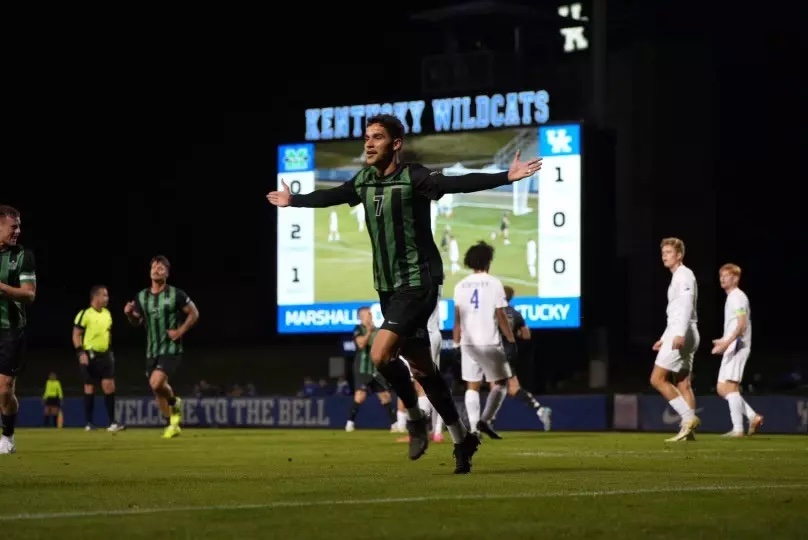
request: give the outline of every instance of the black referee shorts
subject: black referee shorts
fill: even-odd
[[[88,352],[90,359],[88,365],[80,365],[81,373],[85,384],[98,384],[100,380],[110,379],[114,379],[115,361],[112,351],[108,351],[103,353],[98,353]]]
[[[428,286],[426,287],[412,287],[391,292],[379,291],[379,295],[381,310],[385,320],[380,328],[393,332],[401,338],[423,341],[426,345],[430,345],[428,329],[428,321],[438,306],[439,292],[439,286]]]

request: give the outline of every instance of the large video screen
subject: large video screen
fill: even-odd
[[[465,194],[448,194],[432,204],[432,226],[434,239],[441,252],[446,277],[440,307],[440,324],[443,331],[453,328],[453,287],[471,272],[462,265],[466,249],[482,239],[492,244],[496,251],[491,273],[516,290],[512,303],[532,329],[571,328],[580,327],[581,275],[581,127],[578,123],[484,131],[410,136],[405,141],[406,158],[447,175],[505,171],[519,149],[523,160],[542,155],[544,164],[538,175],[488,191]],[[371,248],[362,205],[353,208],[346,205],[323,209],[283,208],[277,211],[277,297],[278,333],[349,333],[358,322],[358,309],[369,305],[377,324],[383,321],[373,281]],[[333,187],[352,178],[364,163],[362,140],[350,140],[279,145],[277,184],[284,180],[293,193],[307,193],[315,189]]]

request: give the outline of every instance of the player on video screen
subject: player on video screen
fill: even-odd
[[[531,238],[527,243],[527,251],[526,255],[527,261],[528,271],[531,278],[537,278],[537,263],[538,253],[537,242]]]
[[[510,225],[510,213],[507,209],[503,214],[501,218],[500,225],[500,235],[503,237],[505,245],[510,245],[509,233]]]
[[[468,433],[460,418],[447,384],[435,368],[430,349],[428,321],[437,306],[440,287],[444,280],[443,262],[431,232],[430,203],[450,193],[466,193],[487,190],[534,175],[541,167],[541,158],[522,161],[518,151],[508,171],[496,174],[474,173],[457,176],[446,176],[417,163],[406,163],[399,159],[404,143],[405,128],[397,116],[380,115],[368,118],[365,134],[366,166],[350,180],[334,188],[316,190],[308,194],[291,194],[288,186],[282,182],[282,190],[267,193],[268,202],[277,206],[321,208],[344,204],[365,206],[367,226],[372,245],[374,282],[385,320],[374,341],[371,351],[372,360],[408,410],[409,456],[414,460],[422,456],[428,445],[428,429],[425,416],[417,405],[417,395],[406,366],[395,360],[399,353],[407,359],[414,375],[437,412],[444,420],[454,443],[455,473],[470,473],[472,457],[480,442],[478,437]]]

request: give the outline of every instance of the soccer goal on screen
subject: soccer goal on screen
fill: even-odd
[[[529,204],[529,197],[534,177],[530,177],[511,184],[484,191],[471,193],[461,193],[453,194],[451,203],[451,207],[472,207],[511,210],[514,215],[524,215],[529,213],[533,210]],[[477,172],[482,173],[497,173],[507,171],[493,164],[479,169],[468,168],[459,163],[449,167],[443,168],[441,172],[447,176],[454,176]]]

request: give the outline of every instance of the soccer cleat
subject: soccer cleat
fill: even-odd
[[[409,456],[410,460],[417,460],[426,452],[429,440],[429,436],[427,426],[427,418],[424,416],[416,420],[407,420],[407,428],[409,435]]]
[[[729,438],[741,438],[745,437],[743,431],[730,431],[728,432],[723,434],[722,437]]]
[[[86,430],[84,431],[90,432],[88,431],[92,431],[95,429],[93,425],[91,424],[87,424],[84,429]]]
[[[181,405],[182,401],[180,397],[175,397],[175,404],[171,407],[170,418],[169,416],[170,425],[177,427],[179,427],[181,420],[181,416],[182,410]]]
[[[681,424],[680,430],[675,436],[665,440],[665,442],[678,442],[688,440],[695,440],[694,431],[701,423],[699,417],[694,416],[689,420]],[[692,434],[693,438],[690,438]]]
[[[351,432],[355,431],[355,424],[353,421],[349,420],[346,422],[345,431],[347,432]]]
[[[552,409],[549,407],[540,407],[537,412],[537,414],[544,427],[544,431],[551,431],[551,421]]]
[[[177,425],[169,424],[164,430],[163,435],[162,433],[162,438],[168,439],[173,438],[179,436],[181,432],[181,428]]]
[[[455,444],[453,454],[457,463],[453,474],[467,474],[471,472],[472,462],[472,458],[481,443],[481,439],[473,433],[469,432],[461,443]]]
[[[122,425],[116,423],[112,423],[107,429],[108,432],[118,432],[123,431],[127,428],[123,425]]]
[[[11,454],[16,452],[16,447],[13,435],[9,437],[5,436],[0,437],[0,454]]]
[[[764,422],[764,416],[757,414],[750,422],[747,434],[751,436],[757,432]]]
[[[478,432],[484,433],[492,439],[501,440],[502,438],[492,427],[489,423],[482,420],[477,422],[476,428]]]

